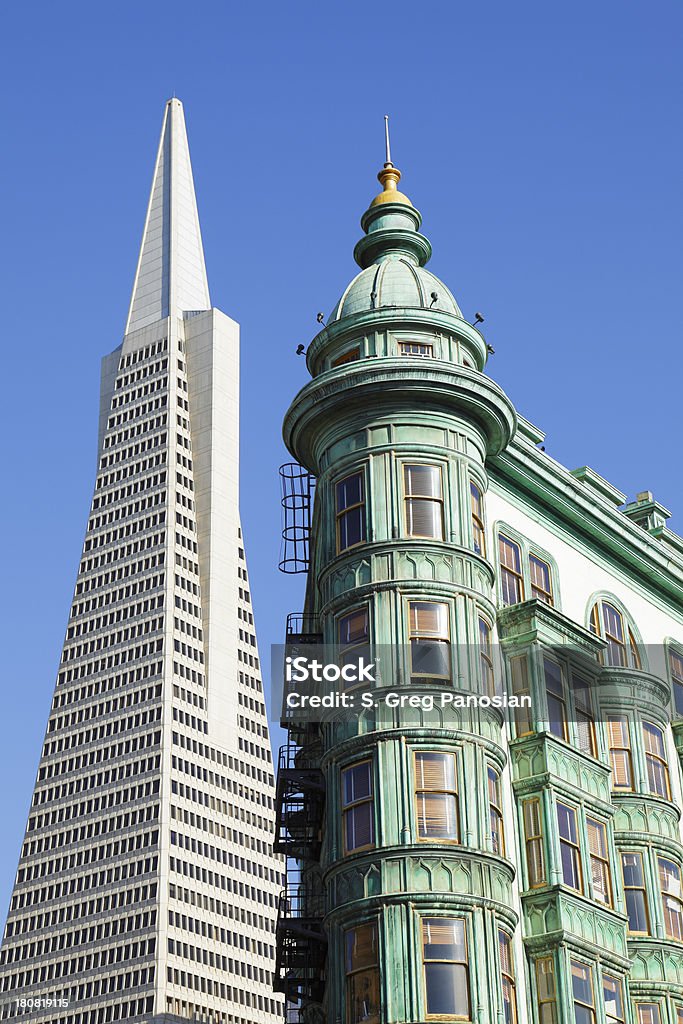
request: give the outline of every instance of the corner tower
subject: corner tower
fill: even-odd
[[[492,1021],[502,1019],[508,996],[478,950],[497,957],[500,944],[508,950],[520,915],[513,891],[514,869],[492,814],[502,812],[501,789],[507,762],[500,709],[395,709],[382,700],[391,691],[427,697],[445,689],[493,688],[491,652],[495,627],[494,572],[483,536],[488,458],[504,450],[515,430],[516,414],[502,390],[483,373],[488,351],[481,334],[465,320],[450,290],[426,268],[432,246],[420,232],[421,214],[398,188],[401,176],[388,155],[378,176],[383,188],[360,220],[365,233],[353,251],[360,268],[306,353],[312,379],[294,399],[284,421],[284,440],[292,455],[317,479],[305,616],[323,642],[340,646],[342,659],[363,651],[382,660],[374,707],[348,719],[331,710],[320,723],[291,730],[300,750],[293,762],[324,779],[326,803],[319,840],[303,845],[292,816],[281,815],[281,834],[301,863],[300,903],[324,915],[321,929],[328,944],[325,984],[316,983],[313,968],[297,973],[295,957],[281,957],[281,982],[298,998],[304,1019],[380,1022],[421,1021],[433,1016]],[[282,920],[284,953],[296,942],[296,924]]]
[[[166,107],[130,308],[122,344],[103,361],[97,477],[64,645],[0,956],[0,997],[3,1019],[28,1017],[37,1024],[97,1024],[112,1021],[176,1022],[207,1019],[218,1024],[273,1024],[282,1017],[282,1000],[272,994],[275,917],[283,863],[272,851],[274,778],[239,507],[239,326],[210,303],[182,104],[173,98]]]

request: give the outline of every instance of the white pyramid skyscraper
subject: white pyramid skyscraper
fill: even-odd
[[[270,1024],[283,1017],[283,1005],[271,988],[278,897],[284,864],[272,851],[274,808],[273,770],[238,504],[239,436],[239,327],[210,303],[182,106],[175,98],[167,104],[125,335],[121,346],[103,361],[97,478],[56,686],[0,956],[0,1001],[3,1019],[26,1018],[33,1024],[104,1024],[111,1021],[211,1021],[217,1024]]]

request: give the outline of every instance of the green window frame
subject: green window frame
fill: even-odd
[[[580,893],[584,892],[583,872],[577,808],[558,799],[556,806],[561,868],[563,883],[572,889]]]
[[[633,773],[632,750],[628,717],[622,714],[612,715],[607,714],[606,718],[610,760],[612,771],[612,778],[611,782],[613,790],[633,791]]]
[[[483,695],[493,696],[495,692],[495,679],[492,638],[492,627],[481,614],[478,618],[478,628],[480,652],[480,681]]]
[[[648,787],[650,793],[668,800],[671,798],[671,790],[668,763],[666,753],[666,744],[664,731],[658,726],[653,723],[642,721],[642,729]]]
[[[547,605],[553,607],[557,605],[556,589],[557,575],[557,568],[551,556],[511,528],[502,523],[496,527],[498,556],[500,579],[500,593],[502,603],[507,606],[523,602],[528,598],[538,600]]]
[[[683,895],[681,883],[681,870],[680,865],[666,857],[659,856],[657,860],[665,932],[667,937],[680,942],[683,941]]]
[[[341,794],[343,849],[345,854],[375,848],[375,825],[373,763],[371,759],[367,758],[341,769]]]
[[[683,717],[683,651],[669,645],[668,650],[668,659],[674,698],[674,706],[677,717]]]
[[[505,857],[505,844],[501,778],[500,773],[493,765],[487,764],[487,779],[489,814],[489,828],[492,847],[493,852],[502,857]]]
[[[381,1007],[378,924],[376,920],[347,929],[344,934],[345,942],[345,986],[346,1024],[379,1024]]]
[[[659,1003],[645,1002],[638,1002],[635,1004],[637,1024],[661,1024],[661,1016]]]
[[[503,1024],[516,1024],[517,1018],[517,1003],[514,961],[514,953],[512,937],[502,929],[498,929],[499,962],[503,1003]]]
[[[455,751],[415,750],[414,757],[416,818],[418,841],[436,840],[460,843],[459,802],[457,779],[457,763]]]
[[[524,837],[527,871],[527,880],[530,888],[537,888],[546,884],[545,844],[543,828],[543,818],[540,798],[533,797],[523,802],[522,807],[524,830]]]
[[[571,974],[572,996],[575,1024],[596,1024],[596,1015],[592,968],[590,964],[572,958],[570,962]]]
[[[338,554],[357,546],[365,542],[367,533],[366,526],[366,490],[365,469],[360,469],[343,477],[335,485],[336,523],[336,549]]]
[[[586,829],[587,833],[592,895],[593,899],[605,906],[609,907],[613,906],[613,892],[609,851],[607,824],[592,816],[586,814]]]
[[[565,689],[565,674],[563,666],[555,660],[544,655],[543,660],[543,667],[548,715],[548,726],[550,733],[560,739],[567,741],[568,737],[567,728],[567,705]]]
[[[350,664],[357,665],[362,657],[369,657],[370,647],[369,605],[362,605],[337,618],[337,639],[339,647],[339,661],[342,666]],[[346,688],[352,685],[342,680],[342,686]]]
[[[557,999],[554,960],[552,956],[538,958],[535,963],[536,991],[539,1024],[557,1024]]]
[[[604,662],[610,667],[628,667],[638,669],[642,667],[642,661],[632,624],[628,616],[609,599],[601,598],[594,603],[591,610],[589,622],[590,631],[607,642],[607,648],[604,654]]]
[[[433,678],[447,680],[451,680],[451,656],[449,610],[449,606],[446,602],[415,600],[408,602],[410,656],[411,657],[411,678]]]
[[[402,463],[403,479],[404,513],[406,537],[444,541],[444,504],[443,471],[441,465],[422,463]]]
[[[602,972],[603,1001],[606,1024],[624,1024],[625,1020],[624,1002],[623,995],[623,988],[621,979],[609,974]]]
[[[465,918],[436,917],[421,918],[422,932],[422,950],[426,1016],[430,1018],[446,1017],[464,1020],[471,1020],[471,1005],[468,949]]]
[[[621,851],[621,858],[622,873],[625,897],[625,907],[628,919],[628,933],[639,935],[650,935],[651,931],[647,889],[645,879],[643,853],[639,851]]]
[[[473,545],[473,550],[482,557],[486,557],[486,536],[484,518],[484,511],[483,494],[478,484],[470,479],[470,492],[471,514]]]

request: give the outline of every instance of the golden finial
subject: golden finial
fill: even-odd
[[[389,129],[389,117],[385,114],[385,162],[383,168],[378,174],[378,179],[383,187],[383,192],[376,196],[372,202],[371,207],[390,202],[412,206],[410,199],[398,190],[397,185],[401,178],[401,172],[393,164],[391,160]]]

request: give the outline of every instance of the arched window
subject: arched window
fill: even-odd
[[[632,627],[625,618],[624,614],[608,600],[599,600],[593,605],[590,616],[590,628],[591,632],[607,641],[606,662],[609,666],[638,668],[642,667],[641,658]]]

